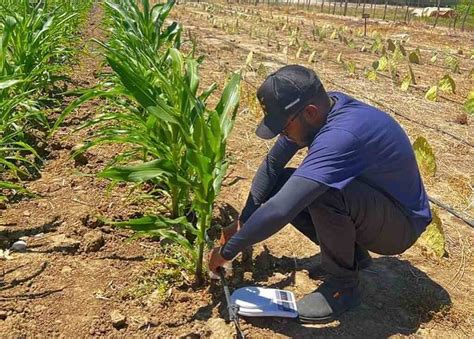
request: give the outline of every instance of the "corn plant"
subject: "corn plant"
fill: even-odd
[[[155,199],[168,201],[164,215],[150,215],[123,222],[111,222],[118,226],[128,227],[144,235],[159,235],[178,243],[187,249],[194,264],[197,281],[201,281],[203,270],[202,266],[204,249],[209,240],[206,233],[211,223],[213,204],[219,192],[227,166],[225,155],[226,141],[234,122],[239,99],[240,75],[236,74],[231,77],[217,105],[212,110],[207,102],[218,86],[214,84],[199,93],[199,69],[200,59],[196,60],[192,54],[185,56],[179,51],[180,41],[180,27],[174,22],[165,27],[164,22],[175,1],[152,6],[145,0],[141,0],[141,9],[124,0],[112,0],[105,3],[111,27],[111,40],[107,43],[102,43],[107,61],[114,73],[101,88],[90,89],[68,107],[57,122],[56,126],[77,106],[94,97],[107,98],[116,108],[86,123],[83,127],[94,125],[99,126],[96,134],[79,152],[104,143],[122,143],[130,146],[127,151],[118,155],[111,166],[102,171],[98,176],[116,181],[152,184]]]

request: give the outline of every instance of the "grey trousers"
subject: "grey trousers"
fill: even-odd
[[[400,254],[413,245],[418,236],[408,218],[394,201],[382,192],[357,179],[341,190],[331,188],[319,197],[293,220],[291,224],[321,247],[321,266],[333,278],[348,286],[357,282],[358,274],[354,256],[356,245],[378,254],[389,255]],[[277,193],[295,170],[294,168],[285,168],[270,196]]]

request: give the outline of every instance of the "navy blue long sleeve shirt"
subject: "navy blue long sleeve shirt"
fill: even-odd
[[[292,176],[274,196],[268,199],[285,166],[297,152],[299,148],[296,144],[285,137],[280,136],[261,164],[253,180],[248,199],[240,217],[242,229],[234,235],[221,250],[222,257],[227,260],[231,260],[246,247],[264,240],[276,233],[295,218],[295,216],[310,204],[320,195],[326,191],[329,187],[310,179],[296,176]]]

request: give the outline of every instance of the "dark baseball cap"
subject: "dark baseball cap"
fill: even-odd
[[[289,65],[281,68],[267,77],[261,86],[257,89],[257,97],[264,111],[265,116],[255,131],[258,137],[265,139],[270,139],[282,132],[289,118],[303,109],[307,103],[315,94],[321,86],[321,81],[313,70],[307,68],[299,65]]]

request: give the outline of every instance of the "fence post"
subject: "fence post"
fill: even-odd
[[[344,9],[344,11],[343,15],[346,16],[347,12],[348,0],[345,0]]]
[[[408,23],[409,19],[409,14],[410,0],[407,0],[407,6],[405,14],[405,22]]]
[[[469,4],[464,15],[463,22],[462,21],[461,31],[464,31],[465,24],[468,14],[469,16],[471,6],[472,4],[472,0],[470,0],[469,3]]]
[[[437,10],[436,17],[433,27],[436,27],[438,21],[440,8],[440,4],[441,0],[438,0],[437,6]]]

